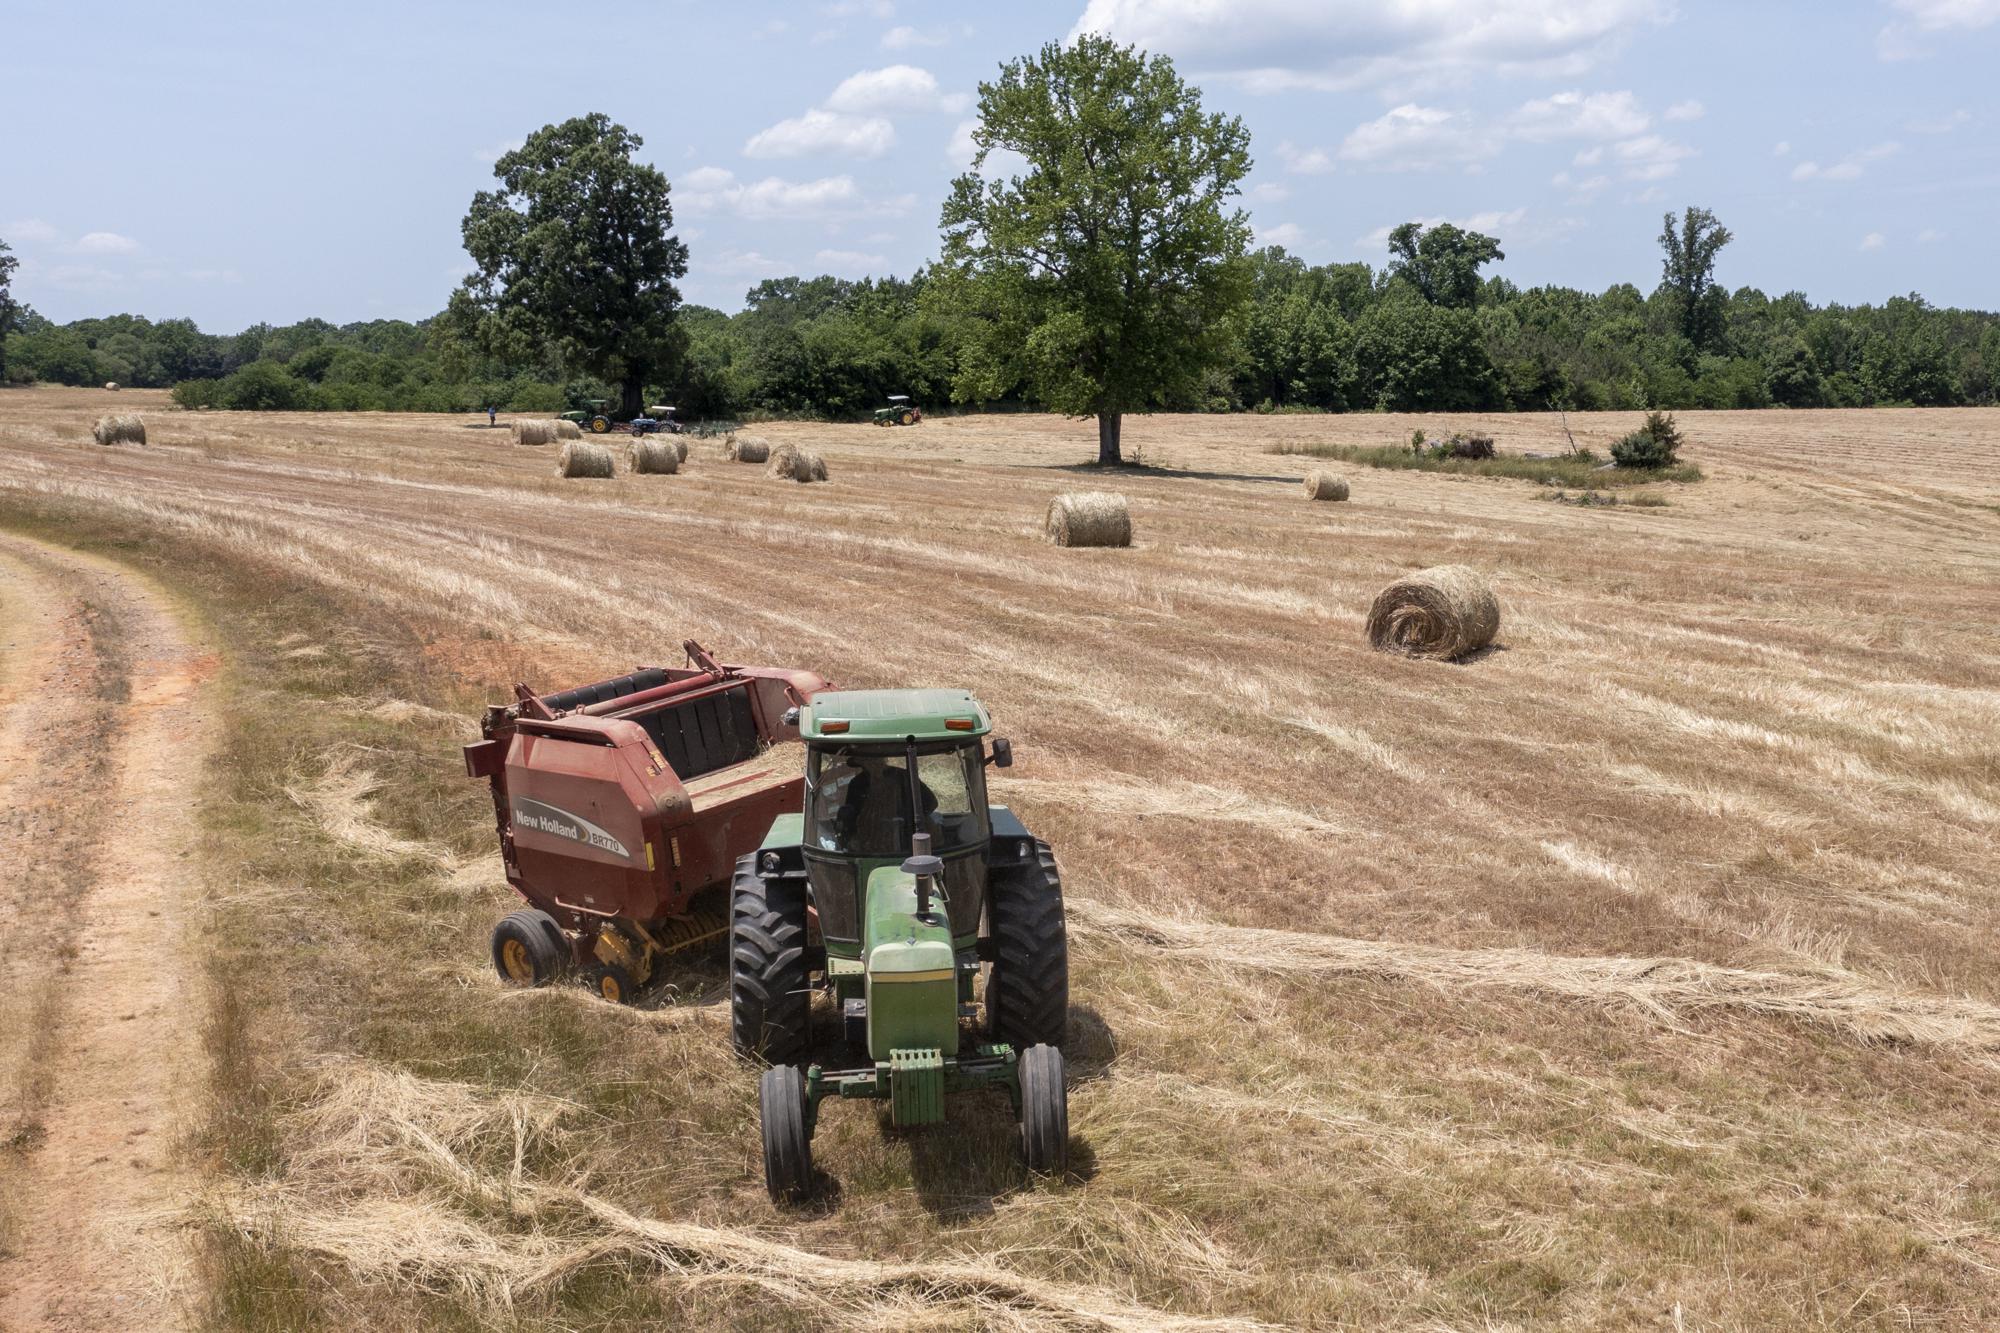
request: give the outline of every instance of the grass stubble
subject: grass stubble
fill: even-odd
[[[61,397],[0,396],[0,507],[8,521],[164,570],[228,630],[227,726],[204,805],[212,1111],[197,1143],[216,1185],[199,1206],[211,1327],[595,1328],[668,1317],[704,1326],[898,1323],[1145,1328],[1178,1319],[1302,1325],[1567,1326],[1980,1326],[1997,1318],[1991,862],[1999,807],[2000,663],[1970,628],[1996,605],[1990,492],[1925,434],[1942,414],[1785,414],[1688,420],[1710,480],[1675,499],[1680,522],[1636,540],[1502,482],[1373,472],[1348,506],[1299,506],[1264,479],[1279,422],[1147,423],[1152,470],[1120,480],[1149,539],[1135,552],[1061,552],[1035,541],[1036,520],[1083,435],[1049,423],[969,418],[889,448],[862,428],[766,426],[841,463],[837,504],[696,459],[667,498],[615,483],[585,499],[426,418],[157,417],[147,455],[91,458],[47,429]],[[966,1104],[944,1132],[887,1133],[865,1107],[831,1107],[814,1144],[838,1199],[797,1217],[771,1211],[757,1173],[753,1080],[726,1054],[719,959],[697,960],[651,1008],[618,1011],[571,992],[502,995],[486,973],[485,932],[508,904],[492,865],[490,805],[454,754],[480,704],[512,686],[625,668],[690,635],[737,659],[813,665],[845,683],[964,683],[987,698],[1023,752],[1007,797],[1060,849],[1075,908],[1072,1114],[1082,1168],[1063,1186],[1026,1189],[1003,1114]],[[1506,608],[1499,651],[1465,668],[1375,659],[1358,633],[1370,591],[1400,571],[1451,560],[1488,570]],[[648,553],[672,558],[671,580],[638,574]],[[1359,419],[1391,442],[1409,419]],[[1827,456],[1805,468],[1793,431]]]

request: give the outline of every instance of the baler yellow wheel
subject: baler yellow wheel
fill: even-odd
[[[532,985],[535,979],[533,964],[528,955],[527,949],[520,939],[510,938],[502,942],[502,964],[509,980],[521,985]]]
[[[584,984],[601,998],[613,1004],[630,1004],[635,1000],[639,989],[630,972],[616,964],[598,963],[587,969],[583,976]]]

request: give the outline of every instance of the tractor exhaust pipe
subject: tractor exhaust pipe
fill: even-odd
[[[912,835],[910,857],[906,859],[901,868],[903,872],[912,876],[915,881],[918,901],[917,914],[920,919],[930,919],[932,912],[932,900],[936,878],[942,874],[943,864],[941,859],[931,854],[931,837],[927,832]]]

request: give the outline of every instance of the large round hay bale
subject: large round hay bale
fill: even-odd
[[[615,463],[609,448],[594,442],[578,440],[564,443],[559,454],[557,474],[565,478],[612,478],[615,474]]]
[[[546,445],[555,442],[557,435],[556,422],[550,420],[534,419],[532,420],[517,420],[512,423],[515,441],[518,445],[531,446]]]
[[[1305,495],[1309,500],[1322,501],[1347,501],[1350,493],[1349,484],[1345,478],[1337,474],[1317,470],[1308,474],[1304,480]]]
[[[681,460],[679,452],[672,441],[659,437],[639,437],[632,442],[629,448],[630,470],[636,474],[670,475],[678,472]]]
[[[147,442],[146,429],[142,418],[136,415],[120,414],[101,417],[93,428],[92,434],[98,444],[107,446],[116,444],[129,443],[143,445]]]
[[[770,454],[770,444],[763,437],[730,435],[725,441],[724,454],[730,460],[745,463],[766,463]]]
[[[119,391],[120,385],[114,381],[107,381],[103,386],[106,391]]]
[[[1046,536],[1056,545],[1066,547],[1100,546],[1107,547],[1130,546],[1132,529],[1129,507],[1124,495],[1107,492],[1075,492],[1060,494],[1052,499],[1046,515]]]
[[[1490,645],[1499,629],[1500,611],[1496,596],[1480,573],[1461,564],[1429,568],[1397,580],[1377,594],[1367,618],[1367,634],[1374,648],[1417,657],[1455,659]]]
[[[559,418],[553,422],[556,439],[567,440],[581,439],[583,433],[579,424],[571,420]]]
[[[804,483],[827,480],[827,472],[823,460],[814,452],[801,449],[791,443],[782,443],[772,450],[766,470],[768,476]]]

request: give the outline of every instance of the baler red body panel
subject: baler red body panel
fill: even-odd
[[[651,923],[684,915],[694,895],[729,881],[736,859],[759,845],[774,818],[802,807],[802,764],[773,767],[764,751],[798,736],[785,714],[829,684],[809,671],[718,665],[692,644],[693,668],[642,668],[630,675],[543,696],[522,688],[520,703],[488,710],[481,742],[465,747],[468,773],[490,780],[508,880],[525,898],[574,930],[611,918]]]

